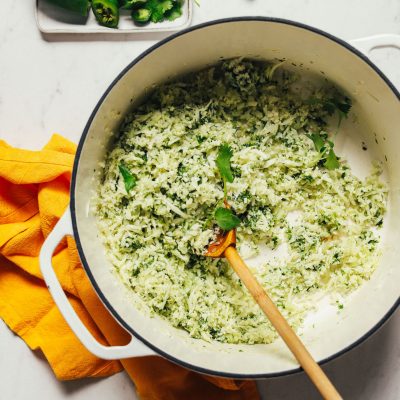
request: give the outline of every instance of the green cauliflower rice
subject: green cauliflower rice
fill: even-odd
[[[351,101],[332,87],[298,90],[294,73],[270,63],[234,59],[158,87],[145,102],[127,117],[105,161],[102,179],[94,200],[94,210],[109,259],[124,283],[148,305],[151,313],[161,316],[175,326],[188,332],[192,337],[229,343],[271,343],[278,335],[225,260],[204,257],[205,250],[217,233],[213,214],[224,198],[223,185],[215,161],[221,145],[228,143],[234,153],[231,162],[235,181],[228,186],[228,201],[241,222],[237,230],[238,248],[245,257],[256,255],[262,248],[281,252],[284,256],[276,257],[253,268],[254,273],[294,328],[299,329],[306,315],[313,307],[311,299],[319,292],[346,295],[371,277],[379,260],[379,229],[382,225],[388,191],[379,178],[381,171],[379,165],[374,166],[370,175],[362,181],[353,175],[346,161],[335,156],[333,140],[334,130],[328,134],[328,120],[340,121],[349,111]]]

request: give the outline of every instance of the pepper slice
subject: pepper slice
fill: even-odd
[[[48,2],[56,5],[65,9],[78,13],[83,16],[87,16],[88,15],[88,11],[90,7],[90,1],[88,0],[47,0]]]
[[[119,17],[119,7],[118,0],[92,0],[92,9],[97,21],[102,25],[107,27],[114,28],[118,27]]]
[[[182,2],[181,0],[177,0],[171,9],[165,12],[164,16],[166,20],[173,21],[182,16]]]
[[[134,21],[140,23],[145,23],[149,21],[151,16],[151,11],[148,9],[144,8],[140,8],[140,9],[133,10],[131,16],[133,20]]]
[[[143,5],[148,1],[146,0],[120,0],[119,3],[120,4],[120,8],[130,10],[136,7],[139,7]]]

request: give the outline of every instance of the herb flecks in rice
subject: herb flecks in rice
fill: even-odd
[[[229,143],[233,153],[231,164],[235,179],[229,186],[228,201],[241,220],[237,233],[240,249],[252,249],[256,252],[261,242],[272,249],[287,245],[288,254],[285,260],[276,260],[257,267],[255,273],[294,328],[298,328],[312,306],[307,300],[317,291],[329,291],[342,294],[352,291],[371,277],[379,258],[377,227],[381,227],[386,203],[386,187],[379,179],[379,168],[374,168],[370,176],[362,181],[353,175],[344,159],[331,170],[325,168],[310,136],[317,133],[324,137],[329,112],[323,104],[339,94],[332,89],[316,90],[307,99],[292,88],[293,75],[282,69],[271,74],[271,65],[240,60],[232,60],[158,88],[145,103],[128,116],[115,145],[106,160],[103,182],[98,187],[95,209],[104,241],[111,261],[125,283],[145,301],[153,312],[166,318],[172,324],[189,332],[192,337],[231,343],[268,343],[276,339],[276,333],[251,297],[225,262],[204,257],[204,250],[215,236],[213,214],[225,196],[215,161],[221,144]],[[119,170],[119,165],[124,165],[136,179],[134,187],[127,191]],[[288,216],[293,211],[299,213],[300,222],[293,224]]]

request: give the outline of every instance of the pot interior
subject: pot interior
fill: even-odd
[[[338,154],[348,160],[356,175],[361,177],[369,171],[371,159],[383,161],[385,178],[390,189],[389,208],[384,221],[381,262],[371,280],[365,283],[347,300],[345,308],[338,314],[337,308],[322,299],[318,310],[307,317],[302,334],[302,339],[314,357],[320,361],[339,353],[359,340],[381,321],[398,300],[398,285],[400,273],[396,260],[396,246],[400,239],[400,231],[395,227],[399,217],[400,159],[397,154],[400,143],[400,136],[397,131],[400,126],[400,106],[398,97],[375,69],[349,48],[329,37],[306,27],[279,20],[249,19],[224,21],[196,28],[176,36],[151,50],[128,67],[117,79],[102,99],[88,124],[80,145],[79,161],[74,172],[72,206],[76,227],[75,233],[85,267],[90,273],[100,296],[123,324],[157,351],[172,359],[211,374],[255,377],[284,373],[297,368],[298,364],[280,339],[270,345],[233,345],[207,342],[190,338],[186,332],[174,328],[158,317],[151,318],[137,310],[138,301],[112,272],[112,267],[107,259],[100,239],[96,233],[96,221],[88,210],[97,180],[95,172],[104,158],[111,138],[118,129],[124,115],[158,84],[182,74],[204,68],[226,58],[245,57],[268,60],[285,59],[299,72],[327,78],[352,98],[354,118],[348,118],[343,124],[335,145]],[[366,144],[368,151],[362,151],[362,141]]]

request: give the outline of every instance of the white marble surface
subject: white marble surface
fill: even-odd
[[[35,149],[42,147],[53,131],[77,141],[93,107],[110,82],[135,56],[164,36],[163,34],[96,36],[81,35],[41,36],[36,27],[34,17],[34,0],[2,0],[0,32],[0,138],[16,146]],[[323,29],[347,40],[378,33],[400,33],[400,0],[338,0],[334,1],[310,0],[282,0],[278,1],[256,0],[201,0],[201,7],[194,10],[194,23],[222,17],[245,15],[277,16],[307,23]],[[39,354],[34,354],[0,322],[0,400],[10,400],[107,399],[134,399],[134,388],[125,374],[119,374],[108,379],[61,383],[57,382],[48,366]],[[400,398],[400,311],[367,342],[326,366],[327,371],[347,399],[373,400],[371,399],[396,400]],[[259,383],[264,399],[317,399],[318,395],[302,373],[289,377],[268,380]],[[400,50],[382,49],[370,55],[400,88]]]

